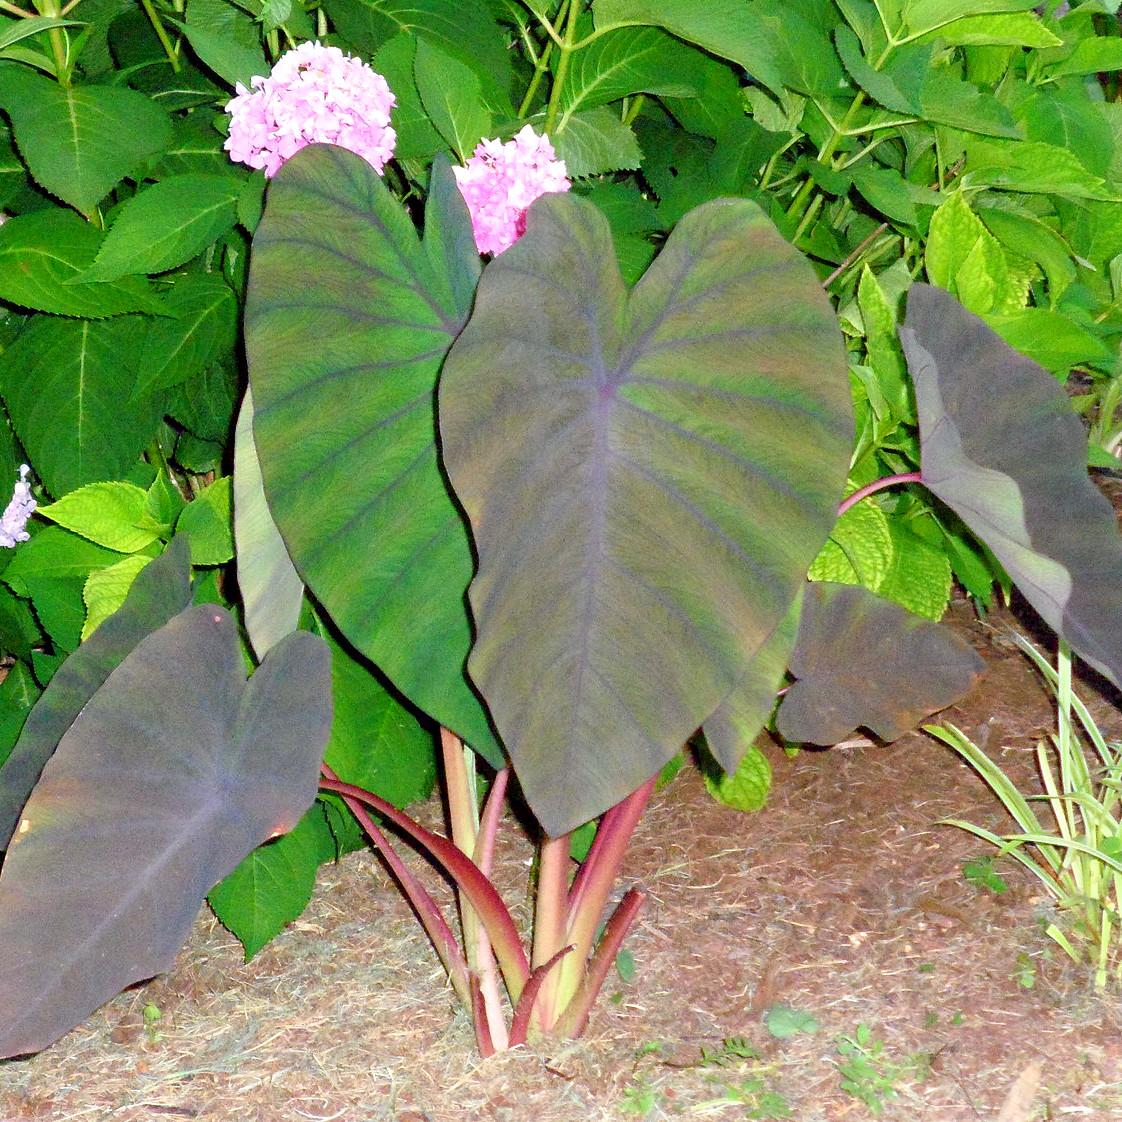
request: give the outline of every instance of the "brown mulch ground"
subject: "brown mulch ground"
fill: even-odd
[[[940,743],[915,733],[888,747],[862,743],[788,758],[776,751],[774,795],[763,813],[743,816],[711,801],[695,773],[687,770],[654,799],[634,841],[624,880],[645,884],[649,902],[627,944],[637,967],[632,982],[612,976],[585,1038],[477,1060],[467,1019],[457,1010],[425,938],[373,855],[362,853],[323,869],[316,897],[304,916],[247,965],[234,938],[204,913],[172,973],[118,998],[44,1054],[0,1065],[0,1119],[144,1120],[410,1122],[569,1122],[677,1118],[743,1119],[787,1116],[806,1122],[871,1118],[870,1106],[841,1087],[839,1039],[867,1025],[875,1058],[862,1086],[884,1119],[947,1122],[1001,1121],[1122,1117],[1122,1005],[1094,995],[1086,974],[1066,965],[1040,930],[1049,907],[1028,875],[1003,867],[1011,891],[994,896],[963,880],[961,863],[985,852],[984,844],[936,822],[949,814],[1002,827],[998,807],[976,778]],[[1002,617],[983,627],[958,617],[990,667],[976,692],[946,715],[1028,783],[1032,777],[1031,744],[1051,727],[1051,705],[1027,663],[1001,636]],[[525,880],[531,849],[509,822],[499,875],[526,919]],[[814,1015],[818,1030],[778,1040],[767,1031],[762,1014],[778,1003]],[[1119,710],[1100,699],[1095,716],[1117,729]],[[149,1029],[140,1017],[147,1001],[163,1014]]]

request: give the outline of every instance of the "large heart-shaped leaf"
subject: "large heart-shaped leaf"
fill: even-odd
[[[908,293],[906,325],[899,329],[915,388],[922,448],[922,476],[927,487],[958,514],[996,556],[1032,606],[1087,662],[1122,687],[1122,545],[1109,502],[1097,491],[1086,472],[1087,436],[1058,381],[1040,366],[1011,348],[983,322],[941,289],[917,284]]]
[[[190,603],[189,560],[186,538],[178,538],[137,576],[122,607],[61,665],[25,723],[22,733],[0,772],[0,849],[6,848],[23,807],[47,760],[74,719],[110,674],[144,637],[167,623]]]
[[[788,741],[832,745],[859,727],[866,727],[887,742],[899,738],[926,716],[957,701],[975,684],[984,664],[968,644],[949,629],[911,613],[899,605],[855,585],[815,582],[807,586],[790,672],[798,678],[785,695],[777,713],[777,729]]]
[[[275,647],[247,685],[235,622],[224,609],[206,604],[187,609],[142,642],[110,675],[65,733],[25,808],[0,877],[0,1057],[44,1049],[125,986],[169,968],[207,891],[260,843],[295,826],[315,797],[319,764],[330,724],[329,654],[321,640],[305,632],[294,633]]]
[[[526,235],[485,269],[470,322],[447,358],[439,395],[444,462],[473,528],[480,564],[469,594],[479,635],[468,666],[488,701],[531,806],[549,833],[568,830],[623,798],[660,767],[736,687],[785,614],[833,523],[847,468],[852,431],[845,355],[833,312],[810,267],[750,201],[722,200],[701,206],[681,221],[652,266],[629,295],[616,263],[607,222],[593,203],[556,194],[533,205]]]
[[[255,237],[246,319],[246,337],[255,412],[254,435],[269,506],[299,573],[351,643],[382,668],[405,695],[496,763],[502,759],[483,707],[463,674],[471,636],[464,595],[473,568],[468,534],[439,469],[435,442],[434,391],[440,364],[467,316],[480,265],[466,209],[445,160],[435,164],[422,243],[409,216],[365,161],[342,149],[311,145],[283,167],[270,186],[267,209]]]

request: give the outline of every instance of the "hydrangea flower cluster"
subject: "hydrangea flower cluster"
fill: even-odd
[[[29,540],[29,535],[25,528],[28,520],[37,505],[31,494],[30,485],[25,481],[30,467],[25,464],[20,466],[20,476],[15,485],[12,498],[0,518],[0,547],[13,548],[17,543]]]
[[[481,253],[498,254],[508,248],[525,232],[527,208],[542,194],[567,192],[570,186],[564,161],[558,159],[548,137],[537,135],[528,124],[510,142],[482,139],[466,166],[453,169],[459,189],[469,208],[477,247]]]
[[[250,90],[238,82],[235,97],[224,106],[231,118],[229,134],[224,146],[233,160],[264,170],[272,178],[286,160],[310,143],[321,142],[342,146],[367,160],[380,173],[393,154],[397,134],[390,126],[390,110],[397,102],[384,78],[359,59],[346,55],[338,48],[309,41],[282,55],[267,77],[253,76]]]

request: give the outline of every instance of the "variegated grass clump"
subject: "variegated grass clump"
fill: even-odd
[[[1043,793],[1024,795],[1011,778],[966,735],[953,726],[926,726],[926,730],[950,746],[982,777],[1021,831],[1002,835],[961,819],[943,820],[987,841],[1022,864],[1038,879],[1060,913],[1044,930],[1074,962],[1091,964],[1097,989],[1122,978],[1122,743],[1105,740],[1090,712],[1072,688],[1070,647],[1060,641],[1056,668],[1022,636],[1012,636],[1047,681],[1057,702],[1057,731],[1036,745],[1035,755],[1043,787]]]

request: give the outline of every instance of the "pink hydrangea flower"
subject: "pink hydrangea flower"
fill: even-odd
[[[20,466],[20,475],[14,487],[13,496],[0,518],[0,547],[13,548],[17,543],[29,540],[29,535],[25,528],[29,517],[36,508],[37,503],[31,496],[30,485],[25,481],[30,467],[25,464]]]
[[[477,247],[481,253],[497,254],[503,252],[525,232],[527,208],[542,194],[567,192],[570,186],[564,161],[558,159],[548,137],[537,135],[528,124],[510,142],[482,139],[466,166],[453,169],[459,189],[469,208]]]
[[[324,142],[344,147],[367,160],[380,174],[393,153],[397,135],[390,125],[390,110],[397,102],[384,78],[359,59],[346,55],[338,48],[308,41],[280,57],[268,77],[253,76],[250,90],[238,82],[235,97],[224,106],[231,118],[229,134],[224,146],[233,160],[264,170],[268,177],[274,176],[284,162],[309,143]]]

